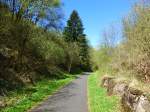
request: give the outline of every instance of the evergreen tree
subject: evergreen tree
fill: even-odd
[[[77,11],[74,10],[71,15],[68,21],[67,20],[67,25],[64,29],[64,32],[63,32],[65,40],[68,42],[74,42],[80,40],[78,38],[83,35],[83,32],[84,30],[82,22],[77,12]]]
[[[89,59],[90,58],[89,55],[89,47],[88,42],[85,35],[83,35],[79,37],[79,42],[78,43],[80,48],[80,52],[81,64],[81,68],[84,70],[90,70],[90,66]]]
[[[89,48],[87,38],[86,40],[86,35],[84,34],[84,30],[82,22],[77,12],[77,11],[74,10],[71,15],[68,21],[67,20],[67,25],[64,30],[63,35],[64,33],[64,38],[67,42],[71,43],[76,42],[78,45],[80,49],[79,53],[81,62],[80,67],[85,70],[89,69],[89,54],[88,52]]]

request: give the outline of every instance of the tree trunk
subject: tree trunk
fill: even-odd
[[[70,60],[70,63],[68,65],[68,72],[70,73],[71,72],[72,64],[72,60]]]

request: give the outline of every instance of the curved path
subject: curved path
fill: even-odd
[[[69,84],[53,95],[51,96],[45,101],[37,107],[29,112],[88,112],[87,95],[87,78],[88,76],[86,75],[85,75],[78,77],[78,78]]]

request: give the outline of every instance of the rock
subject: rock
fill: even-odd
[[[107,88],[109,85],[110,80],[115,79],[112,77],[108,76],[104,76],[102,79],[102,81],[101,86]]]
[[[124,110],[126,111],[124,112],[133,112],[133,108],[135,103],[136,103],[136,96],[130,93],[129,89],[130,90],[129,88],[125,90],[124,93],[121,98],[121,102]]]
[[[4,96],[1,96],[0,94],[0,108],[4,108],[7,104],[5,103]]]
[[[0,101],[0,108],[4,108],[6,105],[3,101]]]
[[[148,97],[146,97],[142,95],[142,97],[141,95],[138,101],[138,103],[135,109],[135,112],[150,112],[150,103],[148,99],[146,98]]]
[[[126,112],[150,112],[150,102],[146,96],[144,96],[144,93],[140,90],[133,88],[135,89],[131,88],[128,88],[130,89],[127,89],[122,97],[122,106],[125,111]]]
[[[131,94],[139,96],[143,94],[145,93],[141,91],[141,90],[133,88],[130,87],[129,90]]]
[[[5,57],[7,58],[16,57],[18,55],[18,51],[16,51],[6,47],[4,47],[0,49],[0,54]]]
[[[112,77],[104,76],[102,79],[102,81],[101,86],[106,88],[108,93],[108,95],[112,95],[113,93],[113,89],[115,85],[114,77]]]
[[[113,94],[121,96],[124,94],[125,90],[128,86],[126,83],[118,83],[114,86],[113,90]]]
[[[107,91],[109,95],[115,94],[116,95],[122,96],[124,93],[124,91],[128,86],[124,81],[120,82],[113,77],[105,76],[104,76],[102,80],[101,86],[107,88]]]
[[[121,103],[123,111],[120,112],[150,112],[150,101],[148,96],[147,94],[149,93],[145,93],[141,90],[134,88],[131,87],[132,84],[128,84],[124,81],[120,81],[119,79],[119,81],[112,77],[104,76],[106,77],[103,77],[102,81],[101,86],[107,88],[107,91],[109,95],[116,94],[114,95],[119,95],[121,98]],[[134,84],[136,83],[131,82]]]

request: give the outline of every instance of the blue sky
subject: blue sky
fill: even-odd
[[[77,10],[83,22],[85,30],[85,34],[87,35],[88,40],[89,40],[91,45],[95,47],[101,42],[102,37],[102,33],[104,30],[105,29],[112,24],[116,24],[120,29],[121,25],[121,21],[124,16],[127,15],[130,10],[134,0],[62,0],[62,1],[64,4],[63,8],[65,13],[65,20],[66,22],[70,15],[73,10]]]

